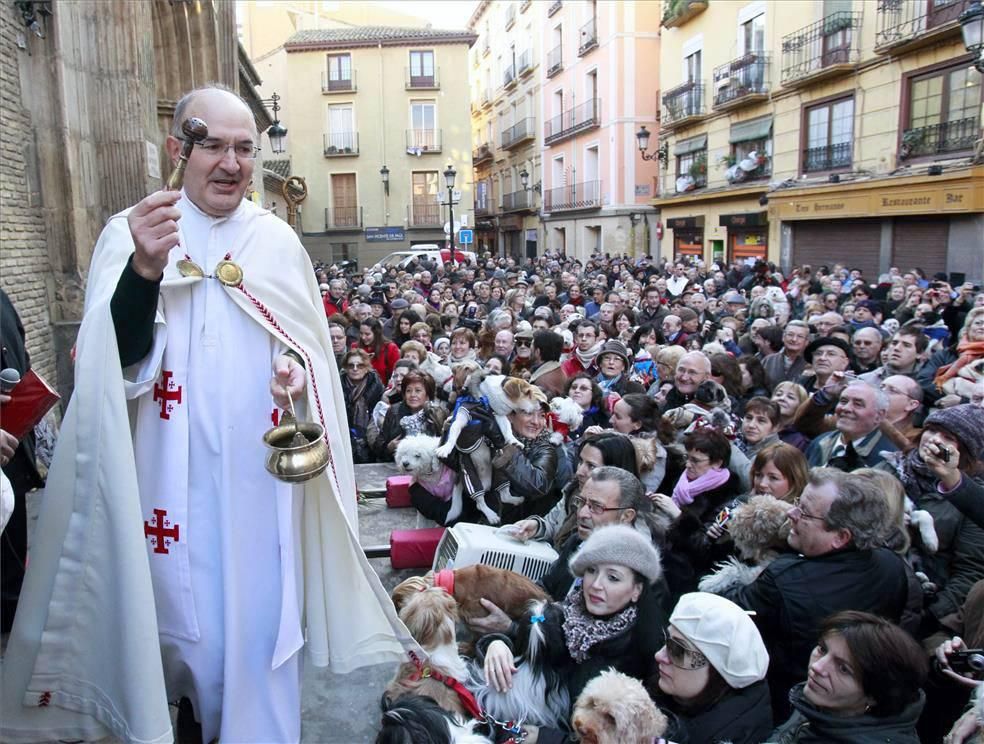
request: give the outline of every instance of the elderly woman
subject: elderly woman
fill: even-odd
[[[984,358],[984,307],[975,307],[968,312],[956,343],[953,347],[938,349],[919,371],[918,380],[924,391],[926,404],[944,407],[970,402],[970,392],[974,387],[983,384],[980,376],[971,371],[971,365]]]
[[[984,408],[963,404],[951,408],[934,410],[926,419],[916,447],[895,459],[898,475],[916,508],[928,511],[933,517],[939,542],[938,551],[931,552],[920,545],[914,546],[922,559],[922,569],[939,589],[924,611],[920,635],[924,637],[945,628],[962,605],[971,586],[984,578],[984,564],[980,561],[984,550],[984,436]]]
[[[695,592],[683,595],[672,612],[665,633],[665,643],[655,656],[658,667],[658,690],[654,700],[670,718],[670,726],[665,733],[667,740],[712,744],[726,741],[735,744],[759,744],[773,726],[768,684],[765,680],[769,659],[763,640],[753,620],[739,607],[727,599],[712,594]]]
[[[616,339],[609,339],[602,347],[596,358],[596,362],[600,371],[595,380],[601,388],[607,401],[613,394],[620,397],[630,393],[645,393],[645,388],[641,385],[630,380],[631,364],[625,344]]]
[[[429,374],[416,370],[411,370],[404,375],[401,384],[402,400],[390,406],[380,428],[375,448],[380,461],[392,461],[397,447],[405,437],[421,434],[439,437],[446,414],[443,409],[435,400],[435,382]]]
[[[372,368],[370,356],[362,349],[352,349],[342,359],[342,388],[346,403],[346,411],[352,445],[354,463],[365,463],[373,461],[367,436],[372,412],[382,396],[384,389],[382,384]]]
[[[581,582],[559,605],[560,613],[527,614],[519,623],[560,622],[562,635],[544,631],[544,657],[564,682],[570,703],[574,702],[587,683],[601,672],[611,668],[641,680],[648,678],[653,666],[652,660],[661,643],[659,628],[663,627],[666,617],[657,600],[653,586],[661,576],[660,555],[649,539],[628,525],[610,525],[594,530],[570,561],[571,571]],[[484,670],[486,685],[503,692],[512,686],[512,676],[516,669],[512,636],[494,634],[480,639],[477,647],[480,655],[484,650]],[[539,744],[551,744],[570,741],[567,734],[559,729],[544,727],[537,732]],[[523,710],[509,711],[515,721],[523,718]]]
[[[792,716],[764,740],[770,744],[869,744],[873,742],[891,742],[895,744],[919,744],[916,726],[926,698],[921,689],[928,675],[928,658],[908,633],[884,619],[865,612],[847,611],[832,616],[821,624],[819,641],[811,654],[808,680],[793,687],[789,695],[793,710]]]

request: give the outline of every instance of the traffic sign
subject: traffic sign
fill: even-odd
[[[459,244],[464,245],[468,245],[473,243],[474,232],[470,229],[461,229],[458,234],[458,240]]]

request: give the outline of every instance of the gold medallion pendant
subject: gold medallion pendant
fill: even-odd
[[[217,279],[224,284],[231,287],[238,287],[241,283],[243,279],[243,272],[240,266],[234,262],[229,260],[224,260],[219,262],[216,266],[214,274]]]
[[[193,261],[186,259],[181,259],[176,262],[176,267],[182,277],[204,278],[205,274],[201,267]]]

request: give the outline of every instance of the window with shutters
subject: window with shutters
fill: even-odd
[[[432,226],[440,224],[440,206],[437,202],[438,186],[438,171],[420,171],[412,173],[412,197],[411,220],[413,226]]]
[[[899,152],[900,159],[971,151],[980,128],[980,115],[982,99],[982,74],[971,66],[964,64],[910,76],[903,87],[903,121]]]
[[[328,90],[333,91],[346,91],[353,90],[352,62],[350,54],[339,54],[335,55],[328,55],[327,59],[328,73]]]
[[[359,212],[356,187],[356,177],[355,173],[339,174],[331,174],[332,206],[329,214],[328,227],[354,227],[359,225]]]

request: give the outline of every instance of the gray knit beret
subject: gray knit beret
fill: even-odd
[[[594,529],[589,537],[572,557],[569,563],[572,573],[580,578],[588,567],[604,563],[626,566],[647,579],[651,585],[662,576],[661,560],[659,552],[650,539],[633,527],[621,524],[615,524]]]
[[[975,460],[984,460],[984,409],[967,403],[943,409],[935,409],[926,419],[923,426],[933,424],[949,432],[959,440]]]

